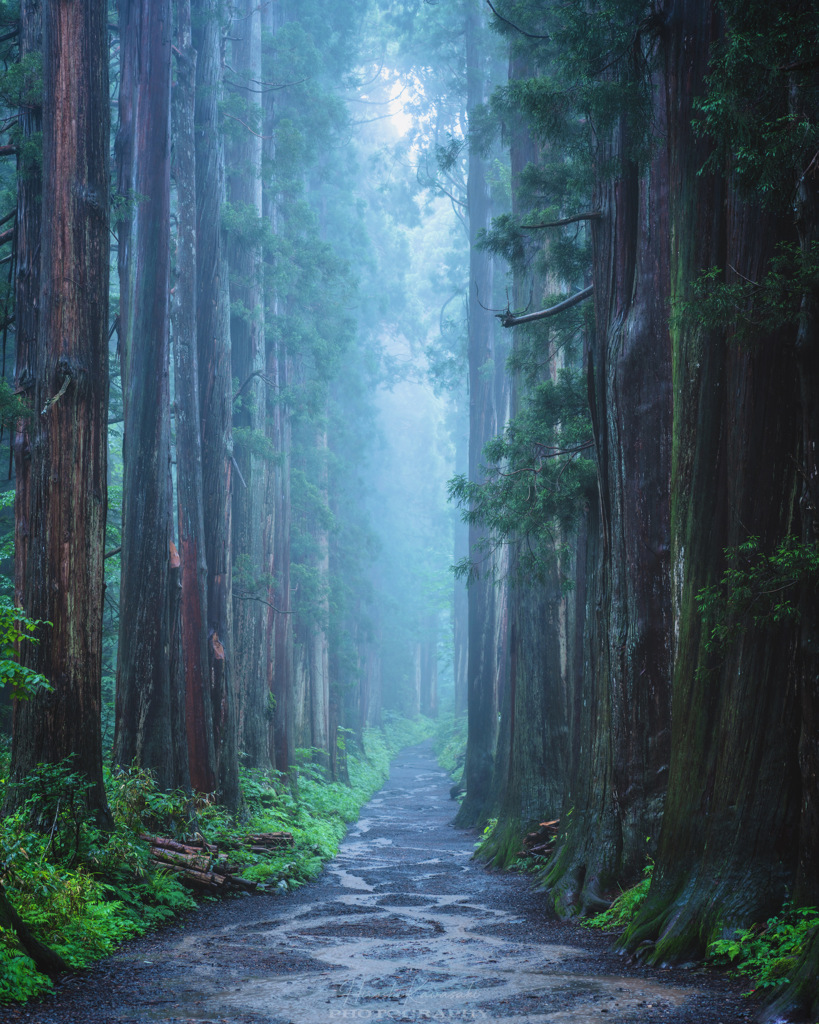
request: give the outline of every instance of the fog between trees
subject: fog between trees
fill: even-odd
[[[152,769],[161,788],[204,792],[241,814],[241,772],[309,763],[343,781],[346,741],[391,715],[467,715],[460,826],[498,822],[481,855],[507,867],[532,823],[559,821],[558,836],[540,874],[560,914],[588,915],[656,860],[650,893],[622,940],[651,962],[691,960],[732,929],[819,899],[819,677],[817,663],[817,5],[806,3],[617,0],[605,6],[507,0],[221,3],[216,0],[122,0],[118,6],[25,0],[1,7],[5,132],[0,209],[8,274],[4,288],[5,441],[10,447],[6,593],[37,626],[38,644],[18,644],[29,694],[14,703],[8,812],[25,801],[31,768],[72,756],[99,824],[108,823],[103,761]],[[817,1011],[817,937],[793,967],[778,1012]]]

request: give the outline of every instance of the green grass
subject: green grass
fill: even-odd
[[[432,735],[435,726],[428,720],[388,719],[383,730],[367,730],[360,745],[347,736],[343,742],[350,783],[327,781],[307,757],[298,768],[296,785],[291,788],[278,773],[242,773],[243,807],[237,819],[207,799],[192,799],[183,792],[161,793],[149,772],[136,768],[106,772],[106,783],[115,825],[112,833],[103,833],[83,814],[83,781],[68,765],[38,766],[33,796],[24,809],[0,822],[0,876],[9,899],[37,938],[57,951],[72,967],[82,968],[111,953],[123,941],[142,934],[198,904],[173,875],[149,866],[149,845],[139,837],[144,832],[181,837],[197,832],[210,842],[233,847],[248,833],[289,830],[294,836],[294,847],[261,856],[232,848],[230,861],[241,865],[243,875],[267,888],[288,891],[319,875],[325,862],[336,854],[349,824],[388,777],[390,760],[402,748]],[[13,930],[0,928],[0,1003],[21,1002],[47,994],[52,984],[20,949]],[[8,771],[8,755],[0,758],[0,803]]]

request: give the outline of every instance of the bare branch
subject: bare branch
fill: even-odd
[[[524,30],[500,14],[489,0],[486,1],[489,7],[498,19],[508,25],[516,31],[528,38],[548,41],[552,40],[550,35],[539,35],[530,33]]]
[[[519,316],[515,316],[508,310],[503,313],[496,314],[503,327],[507,328],[543,319],[557,314],[579,303],[592,296],[595,287],[592,285],[549,308],[529,314]]]
[[[603,214],[599,211],[590,211],[549,222],[537,224],[524,224],[520,225],[521,230],[537,230],[564,226],[579,222],[600,218]]]

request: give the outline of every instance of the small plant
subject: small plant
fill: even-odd
[[[730,964],[736,974],[753,978],[754,990],[788,984],[789,974],[799,961],[809,937],[819,925],[819,909],[811,907],[795,908],[787,903],[780,914],[770,918],[764,923],[756,924],[744,929],[737,929],[730,937],[713,941],[708,948],[709,956],[719,963]]]
[[[653,874],[654,861],[650,859],[643,871],[644,878],[634,886],[621,892],[609,908],[583,922],[583,927],[607,930],[625,927],[632,921],[647,895]]]

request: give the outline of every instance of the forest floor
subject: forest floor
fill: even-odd
[[[371,800],[320,879],[291,894],[247,895],[215,902],[156,934],[131,942],[90,971],[65,978],[48,1001],[19,1008],[0,1008],[0,1021],[35,1021],[42,1024],[331,1024],[335,1021],[407,1022],[484,1020],[512,1024],[548,1022],[640,1024],[738,1024],[752,1019],[754,1007],[741,996],[742,986],[710,970],[652,970],[628,963],[611,949],[611,939],[553,919],[546,895],[534,889],[526,875],[490,872],[470,860],[476,836],[452,828],[455,806],[449,799],[449,777],[436,765],[429,740],[398,755],[386,786]]]

